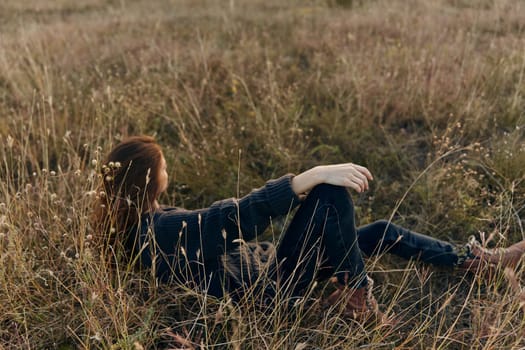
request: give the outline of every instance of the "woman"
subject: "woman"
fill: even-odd
[[[414,232],[383,220],[359,228],[355,228],[353,203],[346,188],[350,188],[360,193],[367,190],[373,177],[367,168],[352,163],[318,166],[297,175],[288,174],[266,183],[243,198],[221,200],[204,209],[190,211],[185,209],[160,206],[156,199],[168,186],[166,163],[159,145],[150,137],[140,136],[126,139],[111,151],[103,168],[103,195],[96,216],[98,225],[103,234],[109,234],[110,243],[120,242],[125,246],[128,256],[138,256],[142,265],[152,268],[159,279],[191,285],[219,298],[227,293],[235,299],[243,297],[249,291],[250,297],[257,298],[264,304],[271,303],[277,295],[293,298],[303,295],[314,280],[330,279],[337,288],[326,300],[329,305],[344,301],[347,315],[359,319],[382,316],[371,293],[372,280],[367,276],[363,257],[389,252],[408,259],[415,258],[434,265],[463,267],[471,270],[485,264],[516,265],[525,250],[523,241],[505,250],[491,251],[470,243],[460,247]],[[289,214],[296,206],[298,208],[276,248],[269,242],[250,242],[265,231],[273,218]]]

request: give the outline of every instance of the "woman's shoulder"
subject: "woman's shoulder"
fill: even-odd
[[[157,219],[164,216],[168,216],[172,214],[182,214],[190,211],[186,209],[185,208],[172,206],[164,205],[160,205],[158,208],[151,212],[146,212],[148,213],[143,214],[143,218],[146,218]]]
[[[182,211],[186,210],[185,208],[172,206],[164,205],[160,205],[158,209],[156,211],[161,213],[174,211],[177,210],[182,210]]]
[[[157,230],[158,229],[165,226],[176,225],[182,224],[183,221],[189,220],[192,216],[191,214],[193,211],[180,207],[162,205],[153,211],[142,214],[142,228],[154,226]]]

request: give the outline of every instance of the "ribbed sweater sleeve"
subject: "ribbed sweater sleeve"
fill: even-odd
[[[215,202],[208,208],[196,210],[177,209],[164,211],[155,216],[154,224],[156,245],[160,249],[162,254],[171,255],[183,253],[188,261],[199,261],[216,260],[216,258],[237,245],[239,239],[246,241],[252,240],[267,228],[272,218],[286,214],[301,202],[292,189],[291,184],[292,174],[287,174],[277,179],[268,181],[263,187],[256,189],[240,199],[232,198]]]

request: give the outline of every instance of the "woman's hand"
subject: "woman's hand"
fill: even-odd
[[[302,194],[307,192],[317,185],[323,183],[352,188],[360,193],[369,189],[368,181],[373,180],[373,176],[367,168],[353,163],[342,163],[344,164],[326,165],[315,167],[295,176],[292,180],[292,188],[297,195]]]

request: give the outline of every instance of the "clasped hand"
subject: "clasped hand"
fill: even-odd
[[[369,189],[369,181],[373,180],[373,176],[367,168],[353,163],[341,163],[343,164],[323,165],[315,167],[295,176],[292,180],[292,187],[295,193],[299,195],[307,192],[318,184],[324,183],[351,188],[360,193]]]

